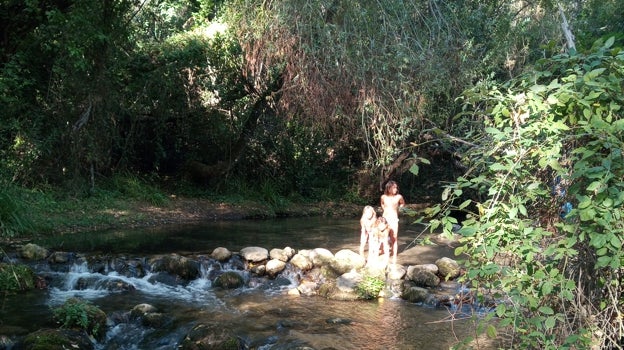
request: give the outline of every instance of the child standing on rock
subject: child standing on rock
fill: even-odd
[[[364,207],[361,219],[360,220],[361,230],[360,241],[359,254],[364,258],[364,247],[369,240],[371,239],[370,236],[374,228],[377,218],[377,214],[375,210],[372,206],[368,205]],[[369,256],[370,254],[370,248],[369,250]]]
[[[399,220],[398,215],[401,208],[405,206],[405,201],[403,197],[399,192],[398,184],[394,181],[391,180],[386,183],[384,193],[380,199],[383,212],[382,216],[386,219],[390,229],[390,238],[392,246],[393,264],[396,264],[398,245],[398,236]]]

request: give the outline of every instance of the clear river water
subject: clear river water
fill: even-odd
[[[170,320],[165,326],[157,329],[131,323],[111,323],[104,340],[96,344],[96,349],[176,349],[185,335],[197,323],[217,321],[225,329],[231,330],[244,341],[246,349],[446,349],[475,332],[470,312],[410,303],[397,297],[367,301],[334,301],[319,297],[287,295],[287,291],[296,287],[296,280],[287,278],[233,290],[213,289],[207,271],[202,271],[202,276],[186,284],[171,285],[144,278],[125,277],[114,272],[92,272],[86,264],[75,264],[67,271],[46,273],[53,278],[47,289],[16,295],[3,295],[0,305],[0,326],[31,332],[44,327],[53,327],[51,309],[72,297],[80,297],[88,300],[111,316],[127,312],[137,304],[146,303],[153,305]],[[359,227],[357,219],[316,218],[208,222],[192,225],[68,234],[34,242],[55,251],[74,252],[87,255],[106,255],[140,259],[154,255],[176,253],[182,255],[210,254],[215,247],[225,247],[234,252],[248,246],[260,246],[268,249],[290,247],[296,250],[304,249],[325,248],[335,253],[341,249],[357,250],[359,242]],[[436,254],[452,254],[448,247],[433,247],[442,251],[421,250],[418,256],[413,255],[414,240],[423,238],[422,227],[402,224],[399,245],[399,264],[425,263]],[[111,291],[105,282],[110,279],[121,280],[134,286],[135,290],[128,292]],[[48,269],[43,264],[34,268]],[[337,318],[347,322],[334,322]]]

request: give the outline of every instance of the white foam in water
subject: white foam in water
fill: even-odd
[[[109,282],[114,281],[120,281],[133,286],[136,290],[129,293],[140,293],[155,297],[161,297],[167,300],[175,299],[190,302],[206,302],[207,300],[214,303],[222,303],[214,295],[211,289],[211,282],[205,278],[198,278],[188,283],[188,285],[168,285],[163,283],[151,281],[153,274],[148,274],[142,278],[127,277],[114,272],[105,275],[97,273],[90,273],[86,264],[75,265],[71,267],[69,272],[65,273],[59,273],[57,278],[64,278],[59,287],[50,287],[49,294],[48,304],[53,305],[58,305],[63,303],[68,299],[72,297],[79,297],[88,300],[92,300],[104,297],[112,293],[120,293],[124,291],[112,291],[108,289]]]

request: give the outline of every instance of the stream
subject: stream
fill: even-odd
[[[17,329],[25,333],[48,327],[54,328],[51,309],[62,304],[70,297],[82,297],[101,309],[110,317],[105,339],[96,344],[96,349],[176,349],[189,331],[198,323],[216,323],[237,335],[247,349],[447,349],[475,332],[470,312],[410,303],[396,297],[367,301],[334,301],[319,297],[288,295],[287,291],[297,287],[297,279],[286,272],[274,280],[262,280],[247,276],[252,282],[243,288],[228,290],[212,288],[209,276],[213,265],[202,265],[201,276],[187,283],[166,283],[149,274],[141,277],[127,277],[112,269],[95,271],[83,261],[77,261],[59,272],[44,262],[32,264],[37,273],[44,274],[49,282],[47,289],[2,297],[0,307],[1,334]],[[206,222],[201,224],[140,229],[110,230],[98,232],[78,233],[39,239],[33,242],[54,251],[76,252],[88,256],[106,256],[140,260],[159,254],[208,255],[217,247],[225,247],[234,252],[251,245],[269,249],[289,247],[299,250],[323,247],[335,253],[341,249],[357,250],[359,242],[359,225],[357,219],[315,218]],[[155,306],[167,319],[160,327],[149,327],[138,323],[113,321],[143,302]],[[414,238],[422,238],[422,227],[403,225],[399,237],[399,264],[415,264],[410,259],[428,258],[426,252],[416,257],[409,254]],[[110,289],[111,283],[133,286],[132,290]],[[227,271],[228,265],[218,267]]]

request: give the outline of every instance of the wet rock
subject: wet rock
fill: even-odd
[[[214,259],[218,261],[223,262],[228,261],[232,256],[232,252],[227,249],[227,248],[222,247],[218,247],[213,250],[213,251],[210,256]]]
[[[198,324],[190,330],[184,338],[179,347],[182,350],[230,350],[228,349],[236,350],[242,348],[242,344],[238,338],[232,334],[230,330],[224,329],[222,325],[218,323],[210,323],[208,324]]]
[[[447,257],[444,257],[436,260],[435,265],[438,267],[440,275],[447,280],[457,278],[460,274],[460,267],[458,263],[454,260]]]
[[[165,256],[154,262],[152,269],[155,272],[166,272],[179,277],[182,279],[187,281],[195,279],[200,275],[199,263],[195,261],[177,254],[170,254],[172,255]]]
[[[276,259],[272,259],[267,262],[266,267],[266,273],[269,277],[273,278],[278,274],[284,270],[286,266],[286,262]]]
[[[42,329],[35,332],[28,334],[24,339],[20,348],[24,350],[36,350],[40,349],[53,350],[61,350],[72,349],[89,350],[94,349],[94,344],[85,332],[68,329]]]
[[[233,271],[227,271],[222,274],[215,279],[212,286],[227,289],[235,289],[244,286],[244,281],[243,277],[239,274]]]
[[[336,281],[336,287],[344,292],[355,293],[357,285],[363,280],[363,276],[356,272],[348,272],[340,276]]]
[[[302,281],[297,288],[298,292],[303,295],[306,296],[312,296],[317,295],[318,284],[312,281]]]
[[[408,281],[404,281],[403,286],[402,295],[401,293],[401,298],[407,301],[414,303],[423,303],[427,301],[429,296],[429,293],[427,289],[419,287],[412,283]]]
[[[68,263],[74,260],[75,256],[75,254],[73,253],[56,251],[58,252],[53,252],[48,258],[48,262],[52,264],[63,264]]]
[[[54,319],[61,324],[63,328],[74,329],[80,329],[97,339],[102,340],[106,334],[107,317],[106,313],[96,306],[80,298],[73,297],[66,300],[64,304],[53,309]]]
[[[427,270],[422,270],[416,269],[407,275],[409,280],[413,281],[417,286],[424,287],[428,287],[432,288],[438,286],[440,282],[440,278],[433,273]]]
[[[43,260],[49,255],[49,251],[47,249],[40,246],[32,243],[28,243],[21,247],[20,252],[19,250],[20,255],[23,259],[30,260]]]

